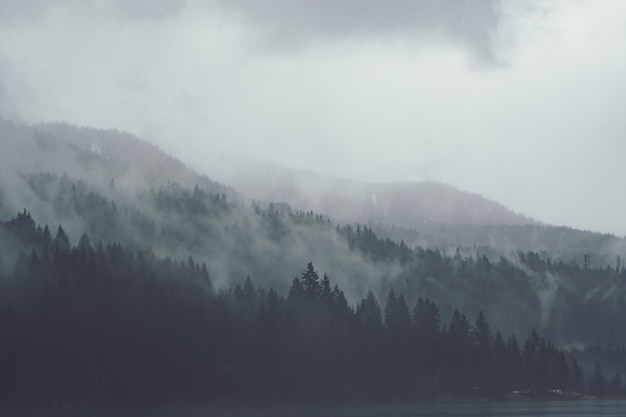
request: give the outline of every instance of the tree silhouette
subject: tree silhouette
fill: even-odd
[[[448,324],[442,326],[439,307],[433,301],[418,297],[411,315],[404,295],[390,289],[383,312],[372,290],[352,309],[342,289],[325,273],[321,280],[311,261],[293,282],[285,299],[274,289],[256,288],[251,277],[228,288],[213,289],[209,272],[211,265],[200,264],[190,255],[184,261],[161,257],[151,248],[131,250],[118,243],[92,243],[85,232],[74,247],[60,225],[53,239],[47,227],[39,227],[25,210],[16,218],[1,224],[0,243],[22,250],[11,269],[0,289],[0,406],[45,406],[49,404],[155,404],[188,402],[255,403],[261,402],[312,403],[412,400],[482,396],[502,399],[527,390],[534,397],[553,395],[558,389],[596,395],[624,395],[620,373],[608,380],[604,374],[605,363],[598,363],[588,377],[575,357],[584,353],[619,363],[626,355],[626,351],[593,349],[581,353],[561,351],[532,330],[521,351],[514,333],[506,341],[499,330],[494,335],[485,315],[481,311],[472,325],[465,314],[455,309]],[[433,268],[448,269],[443,256],[432,251]],[[374,247],[369,228],[358,232]],[[196,204],[208,204],[198,191]],[[534,266],[541,269],[541,263],[533,258]],[[202,209],[190,206],[190,212]]]

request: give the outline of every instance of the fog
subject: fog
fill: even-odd
[[[125,130],[142,137],[216,180],[227,178],[240,163],[248,158],[335,176],[372,182],[438,180],[491,198],[520,213],[545,222],[626,235],[622,214],[626,209],[626,197],[623,192],[626,121],[622,114],[626,104],[626,56],[622,52],[626,34],[626,5],[617,1],[537,2],[481,1],[422,2],[397,1],[383,7],[377,1],[299,1],[231,1],[20,1],[0,0],[0,117],[31,123],[63,121],[79,125]]]

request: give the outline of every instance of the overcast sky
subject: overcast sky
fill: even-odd
[[[216,165],[223,155],[240,155],[328,174],[377,182],[436,180],[495,199],[516,211],[546,222],[626,235],[626,1],[560,1],[432,0],[205,0],[121,0],[117,1],[59,0],[0,0],[0,116],[26,122],[65,121],[73,124],[127,130],[154,143],[204,173],[218,175]]]

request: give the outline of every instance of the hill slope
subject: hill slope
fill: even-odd
[[[174,158],[166,154],[151,144],[132,135],[116,131],[77,127],[62,123],[40,125],[33,127],[17,124],[0,118],[0,144],[3,150],[0,154],[0,169],[4,185],[15,180],[15,174],[35,172],[50,172],[78,179],[100,186],[109,186],[112,179],[117,187],[135,189],[155,187],[171,182],[192,187],[197,184],[210,191],[234,194],[233,190],[196,173]]]
[[[443,224],[492,225],[505,224],[514,225],[537,224],[533,220],[512,211],[497,202],[491,201],[477,194],[459,190],[449,185],[435,182],[400,183],[369,183],[330,177],[309,172],[299,171],[261,162],[242,161],[234,164],[240,168],[221,175],[227,182],[246,195],[261,201],[284,201],[296,207],[327,214],[335,218],[346,221],[370,222],[407,228],[420,228],[429,224]]]
[[[93,244],[119,242],[125,248],[135,252],[148,247],[155,255],[205,263],[213,285],[217,288],[227,288],[249,275],[257,283],[284,293],[292,283],[294,273],[311,261],[343,289],[349,302],[356,303],[371,290],[382,301],[392,288],[403,294],[410,306],[419,297],[428,297],[439,305],[445,319],[457,308],[474,318],[482,309],[495,328],[524,335],[534,327],[550,331],[552,340],[562,343],[626,343],[626,331],[620,321],[626,310],[620,300],[626,295],[626,280],[622,260],[611,259],[612,268],[603,263],[561,262],[528,248],[519,253],[518,242],[540,230],[546,238],[533,237],[525,243],[530,246],[535,238],[548,248],[561,248],[553,237],[568,235],[563,230],[531,225],[455,225],[431,222],[433,234],[383,226],[377,227],[333,222],[330,218],[310,211],[299,211],[283,203],[248,204],[240,200],[235,192],[193,172],[152,146],[120,133],[60,126],[45,131],[3,122],[0,141],[10,151],[2,154],[4,171],[0,181],[0,211],[3,220],[9,220],[26,207],[40,224],[47,224],[54,232],[60,223],[75,243],[84,232]],[[463,245],[438,247],[437,239],[451,240],[473,227],[472,234],[510,239],[510,247]],[[596,252],[610,243],[619,246],[624,241],[609,236],[573,231],[574,239],[588,239],[592,261],[608,254]],[[20,255],[10,243],[4,243],[0,264],[9,276]],[[420,242],[398,237],[416,235]],[[167,181],[170,174],[177,182]]]

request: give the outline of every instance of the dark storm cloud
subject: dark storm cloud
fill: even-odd
[[[414,0],[399,0],[386,2],[377,0],[345,0],[341,1],[321,0],[268,0],[264,1],[252,0],[216,0],[222,7],[238,10],[244,14],[253,25],[257,25],[270,34],[272,43],[280,47],[295,47],[318,38],[349,37],[356,36],[405,35],[430,33],[443,36],[452,41],[470,48],[473,52],[486,59],[492,59],[492,52],[490,42],[491,33],[497,28],[499,20],[498,3],[493,0],[456,0],[448,1]]]

